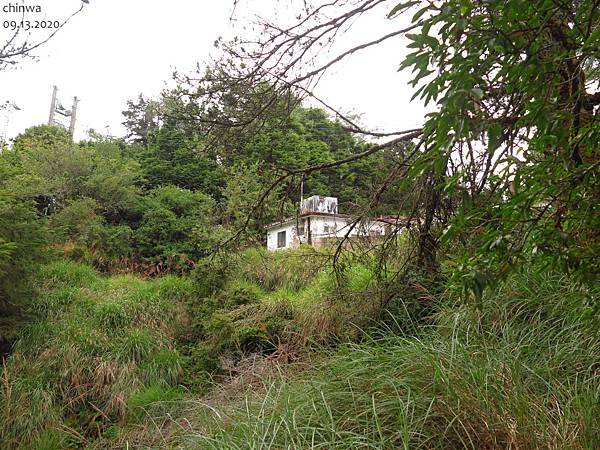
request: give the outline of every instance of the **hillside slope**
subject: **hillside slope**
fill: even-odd
[[[132,275],[104,277],[86,266],[59,260],[44,267],[40,275],[41,288],[33,304],[38,318],[25,330],[4,367],[0,403],[2,443],[7,448],[59,449],[68,448],[188,448],[192,449],[407,448],[557,448],[596,449],[600,444],[600,327],[590,302],[600,291],[588,288],[559,273],[531,269],[512,277],[502,289],[485,297],[480,310],[414,280],[396,286],[379,277],[368,261],[346,267],[344,287],[337,285],[322,253],[309,257],[305,250],[274,255],[250,249],[224,264],[200,265],[193,276],[144,279]],[[381,309],[381,288],[385,284],[392,299]]]

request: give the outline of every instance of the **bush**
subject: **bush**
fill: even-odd
[[[245,281],[234,281],[229,283],[226,289],[219,294],[219,298],[221,299],[221,304],[227,309],[239,306],[253,303],[257,303],[264,298],[264,292],[259,286],[253,283]]]
[[[379,315],[382,305],[380,280],[372,269],[364,264],[348,261],[340,277],[336,276],[328,260],[328,253],[306,249],[271,252],[261,249],[248,249],[236,255],[222,255],[200,263],[192,275],[198,296],[187,304],[193,332],[183,338],[190,371],[204,371],[209,375],[220,378],[229,374],[231,364],[235,364],[249,353],[270,354],[282,345],[299,355],[318,345],[334,345],[359,338],[363,328]],[[229,368],[221,370],[222,360]]]
[[[200,298],[205,298],[213,296],[222,289],[231,273],[232,267],[231,261],[224,255],[219,254],[212,258],[205,258],[198,261],[194,270],[191,275],[195,285],[196,295]]]
[[[141,254],[146,257],[157,257],[161,259],[178,254],[186,255],[191,258],[198,258],[206,255],[199,249],[207,247],[203,244],[202,239],[212,242],[210,227],[213,223],[213,214],[214,202],[212,198],[200,192],[195,192],[173,186],[158,187],[149,192],[144,201],[143,217],[139,227],[136,231],[135,236],[137,247]],[[193,231],[205,226],[206,234]]]
[[[90,198],[83,198],[70,201],[67,205],[55,214],[50,217],[49,224],[56,240],[62,241],[69,240],[78,241],[89,244],[94,242],[97,230],[104,224],[104,218],[95,212],[100,208],[96,201]]]
[[[11,181],[18,178],[19,171],[9,165],[5,160],[4,154],[0,153],[0,342],[10,341],[14,338],[31,295],[30,282],[38,267],[45,257],[45,246],[47,239],[47,229],[43,221],[39,217],[34,203],[30,197],[21,191],[21,185],[12,186]]]

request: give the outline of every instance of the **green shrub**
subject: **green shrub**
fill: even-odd
[[[65,255],[73,260],[85,262],[104,271],[108,271],[119,263],[122,258],[132,257],[133,253],[132,243],[133,235],[132,229],[126,225],[117,225],[106,223],[105,218],[99,214],[100,206],[93,198],[80,198],[72,201],[65,207],[55,214],[51,216],[49,222],[54,235],[54,240],[59,243],[63,243]]]
[[[250,248],[238,254],[202,262],[193,274],[197,297],[187,304],[193,332],[185,337],[185,353],[189,360],[188,367],[210,372],[214,377],[223,374],[219,369],[220,357],[234,363],[245,354],[254,353],[270,354],[282,343],[300,353],[313,346],[336,344],[359,336],[361,327],[374,318],[381,303],[378,297],[378,280],[373,271],[364,264],[346,264],[346,269],[338,280],[327,261],[328,253],[305,249],[276,252],[268,252],[261,248]],[[197,346],[202,350],[193,350]]]
[[[242,305],[256,303],[263,299],[264,293],[262,289],[254,283],[245,281],[235,281],[228,284],[224,291],[219,296],[221,300],[221,305],[226,308],[234,308]]]
[[[72,200],[62,209],[50,217],[49,224],[56,240],[63,241],[71,240],[89,244],[93,242],[98,229],[104,224],[104,218],[95,212],[100,209],[98,204],[94,199],[88,198],[82,198],[80,199]]]
[[[212,380],[212,374],[216,373],[220,368],[220,364],[219,353],[217,353],[211,343],[203,342],[190,345],[185,349],[186,356],[184,368],[185,374],[184,378],[186,386],[195,391],[202,391],[206,389],[207,382]]]
[[[231,260],[228,261],[226,256],[218,254],[214,257],[202,259],[198,261],[194,270],[191,275],[194,283],[196,294],[200,298],[206,298],[214,295],[223,288],[230,274],[233,267]]]
[[[274,345],[272,341],[272,336],[266,326],[262,324],[257,324],[255,325],[249,325],[237,328],[235,337],[236,345],[241,352],[264,352],[274,348]]]
[[[114,264],[120,259],[133,256],[134,252],[133,243],[133,230],[127,225],[104,225],[95,228],[86,245],[95,250],[96,254],[91,262],[100,262],[107,260],[107,265]]]
[[[33,277],[40,264],[44,261],[46,254],[45,250],[48,236],[47,229],[44,221],[40,220],[32,195],[25,186],[20,185],[27,180],[23,179],[22,168],[10,163],[14,152],[6,150],[0,152],[0,341],[9,341],[13,339],[20,325],[23,313],[29,306],[29,301],[32,296]]]
[[[214,203],[211,197],[201,192],[195,192],[174,186],[165,186],[151,190],[144,199],[143,216],[140,225],[135,233],[136,246],[142,255],[146,257],[157,257],[163,259],[176,254],[182,254],[192,258],[206,256],[202,250],[212,245],[204,245],[204,241],[212,241],[210,230],[212,223]],[[199,228],[204,224],[205,233],[199,233]]]

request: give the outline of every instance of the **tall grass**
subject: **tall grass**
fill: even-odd
[[[22,334],[4,368],[0,396],[0,440],[3,448],[64,448],[83,445],[89,440],[101,435],[112,423],[125,422],[139,403],[130,399],[140,399],[151,387],[155,397],[162,392],[171,395],[181,376],[182,359],[174,345],[177,333],[181,330],[180,303],[188,297],[192,289],[188,280],[170,276],[154,280],[144,280],[130,275],[105,278],[88,267],[71,262],[58,261],[44,267],[40,275],[40,291],[32,306],[39,316]]]
[[[348,344],[333,353],[325,364],[305,374],[300,381],[266,382],[266,396],[248,395],[242,405],[212,409],[201,409],[198,418],[200,432],[186,435],[185,445],[192,448],[235,449],[294,449],[403,448],[407,449],[502,448],[526,449],[547,448],[600,449],[600,338],[598,322],[585,300],[599,293],[578,285],[565,276],[532,271],[515,277],[501,290],[485,299],[483,311],[447,300],[435,315],[433,325],[422,327],[417,335],[407,336],[390,335],[360,344]]]
[[[564,275],[533,270],[514,277],[501,289],[485,298],[482,310],[442,296],[407,277],[407,287],[396,286],[396,298],[386,323],[390,330],[366,336],[363,330],[381,311],[379,279],[366,261],[347,263],[340,286],[335,273],[314,260],[300,267],[300,258],[287,263],[284,256],[265,256],[261,251],[246,251],[228,271],[226,276],[209,297],[199,296],[196,281],[174,277],[146,280],[127,275],[105,278],[85,266],[59,261],[45,267],[40,278],[41,290],[33,305],[40,318],[25,330],[0,375],[0,441],[3,448],[63,449],[72,447],[121,448],[129,442],[144,446],[213,449],[385,449],[600,448],[600,325],[589,300],[600,292],[580,285]],[[239,402],[224,394],[222,403],[192,399],[194,383],[206,385],[206,373],[251,371],[253,387],[264,372],[263,389],[250,392]],[[276,364],[262,373],[260,363],[243,365],[259,352],[266,363],[284,351],[294,357],[280,361],[298,361],[299,350],[316,352],[302,361],[320,361],[317,366],[300,373],[293,364],[278,378]],[[304,255],[303,250],[287,256]]]

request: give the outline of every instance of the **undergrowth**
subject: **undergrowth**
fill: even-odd
[[[260,249],[250,249],[223,259],[216,258],[200,263],[193,276],[198,295],[188,303],[189,315],[192,319],[191,331],[182,341],[189,359],[190,389],[207,387],[207,380],[220,381],[232,375],[231,367],[245,355],[252,353],[266,355],[275,352],[283,346],[289,351],[298,355],[319,347],[337,344],[358,338],[361,326],[367,326],[377,315],[381,305],[378,278],[367,262],[348,261],[341,275],[332,271],[330,249],[315,251],[311,248],[271,252]]]
[[[515,277],[502,289],[486,298],[482,311],[447,299],[438,308],[431,325],[421,327],[416,335],[389,335],[359,344],[348,344],[331,353],[324,364],[304,374],[300,381],[265,381],[266,395],[248,394],[242,405],[217,408],[199,408],[197,416],[199,432],[186,434],[184,441],[188,448],[249,449],[445,448],[519,448],[523,449],[546,448],[594,449],[600,447],[600,338],[597,320],[588,301],[600,292],[586,289],[563,275],[531,271]]]
[[[56,449],[83,447],[95,448],[308,449],[386,448],[427,449],[565,448],[592,449],[600,447],[600,326],[593,308],[600,290],[579,284],[562,273],[531,269],[515,276],[494,293],[488,293],[479,308],[461,302],[443,290],[443,280],[431,280],[415,269],[396,277],[376,272],[373,259],[345,259],[342,272],[331,271],[330,252],[307,249],[273,253],[252,249],[222,260],[203,261],[189,279],[170,276],[149,280],[128,275],[104,277],[86,266],[60,260],[45,267],[39,277],[41,288],[31,307],[38,318],[23,332],[4,368],[0,385],[1,443],[8,448]]]
[[[145,280],[129,275],[104,278],[89,267],[66,261],[58,261],[44,267],[39,276],[41,287],[31,306],[39,318],[24,330],[3,370],[0,397],[0,439],[3,448],[64,448],[81,446],[103,434],[113,424],[137,420],[149,399],[159,398],[162,393],[171,398],[182,374],[183,358],[174,345],[182,317],[182,308],[178,306],[191,292],[190,280],[169,276],[153,280]]]

